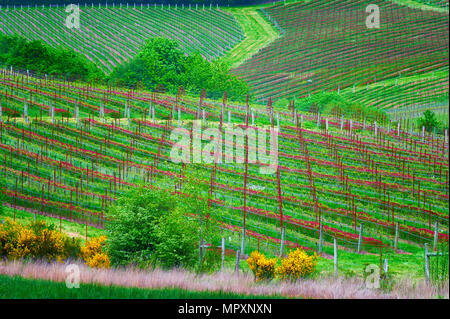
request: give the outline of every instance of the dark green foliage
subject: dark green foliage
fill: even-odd
[[[181,267],[197,270],[199,258],[199,245],[201,238],[206,243],[213,242],[216,231],[209,220],[205,218],[207,211],[207,203],[203,200],[188,199],[181,202],[164,190],[152,190],[141,188],[137,190],[132,190],[121,197],[111,211],[111,222],[107,224],[107,248],[112,264],[117,265],[124,265],[133,264],[143,267],[151,265],[155,265],[166,268]],[[189,194],[190,188],[187,183],[185,191]],[[162,181],[157,184],[165,183],[168,181]]]
[[[62,75],[68,78],[72,78],[80,76],[85,80],[104,77],[103,72],[84,56],[72,50],[51,47],[43,42],[37,40],[29,41],[21,37],[0,35],[0,66],[8,67],[12,66],[16,69],[27,70],[52,75]]]
[[[121,265],[125,265],[131,263],[143,263],[148,262],[155,256],[152,256],[157,242],[157,238],[155,234],[155,230],[162,216],[170,215],[175,209],[175,199],[168,193],[163,190],[150,190],[142,188],[135,190],[131,190],[119,199],[117,203],[112,209],[110,215],[112,220],[106,225],[107,237],[107,248],[112,264]]]
[[[419,128],[425,127],[426,132],[430,132],[434,129],[436,129],[440,127],[441,123],[436,119],[435,114],[435,113],[429,110],[426,110],[423,114],[422,118],[419,118],[418,122],[419,126]]]
[[[196,95],[200,94],[201,90],[205,89],[208,98],[221,98],[226,90],[229,100],[245,100],[246,96],[249,92],[249,87],[245,82],[230,74],[227,66],[217,63],[212,63],[206,60],[198,53],[187,57],[182,51],[176,41],[164,38],[152,38],[147,40],[142,49],[134,58],[127,63],[118,66],[109,76],[110,81],[119,81],[123,84],[129,87],[133,87],[138,83],[142,83],[145,88],[151,90],[155,90],[159,87],[163,87],[169,93],[176,94],[181,85],[188,93]]]

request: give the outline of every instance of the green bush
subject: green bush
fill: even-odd
[[[132,59],[128,62],[121,65],[117,66],[109,76],[110,82],[120,81],[120,83],[129,87],[134,87],[137,82],[142,83],[145,88],[149,90],[154,90],[164,88],[165,91],[172,94],[176,94],[180,86],[184,87],[186,92],[195,95],[200,94],[202,89],[205,89],[207,98],[221,98],[226,90],[229,100],[239,100],[243,101],[250,90],[248,85],[243,81],[230,74],[227,66],[223,64],[209,62],[198,53],[188,56],[185,55],[176,41],[165,38],[151,38],[145,42],[140,52]]]
[[[124,265],[133,264],[139,267],[153,266],[157,265],[165,268],[180,267],[198,269],[199,253],[199,244],[202,239],[206,243],[216,242],[216,230],[210,219],[205,218],[208,208],[207,201],[198,199],[199,190],[197,186],[190,187],[191,183],[186,183],[183,191],[195,196],[182,201],[163,190],[150,190],[143,187],[137,190],[131,190],[120,198],[111,211],[111,221],[106,225],[107,237],[107,251],[113,265]],[[165,185],[169,181],[159,181],[157,185]]]
[[[426,110],[421,118],[418,119],[419,128],[425,127],[426,132],[431,132],[432,130],[436,128],[436,129],[440,127],[441,123],[436,119],[435,113],[429,110]]]
[[[175,210],[176,206],[175,199],[167,192],[160,190],[152,190],[141,188],[131,190],[119,198],[116,205],[112,207],[110,215],[112,220],[106,225],[106,230],[108,234],[107,245],[108,255],[110,256],[112,264],[123,265],[150,261],[154,252],[157,241],[155,234],[155,229],[162,216],[168,215]]]
[[[12,66],[19,69],[41,72],[50,75],[62,75],[68,77],[82,76],[84,80],[90,80],[104,77],[104,73],[93,63],[87,59],[84,55],[78,53],[73,50],[69,49],[54,48],[41,41],[37,40],[29,41],[22,37],[14,36],[0,35],[0,66],[8,67]]]

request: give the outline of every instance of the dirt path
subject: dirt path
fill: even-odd
[[[240,24],[245,34],[244,40],[230,50],[220,61],[227,63],[233,68],[241,64],[255,54],[261,49],[266,46],[279,37],[279,33],[260,15],[257,8],[231,8],[226,10],[232,13]]]

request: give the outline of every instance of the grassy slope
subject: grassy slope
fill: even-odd
[[[113,299],[210,299],[233,299],[242,298],[251,299],[268,298],[267,296],[245,295],[241,295],[225,292],[201,292],[185,290],[176,288],[170,289],[153,289],[127,288],[115,286],[104,286],[96,284],[80,284],[80,288],[75,288],[69,289],[64,282],[55,282],[39,279],[29,279],[18,276],[10,277],[6,275],[0,275],[0,299],[4,298],[11,299]],[[270,298],[277,298],[277,296],[270,296]]]
[[[279,36],[277,31],[260,15],[256,8],[250,8],[244,7],[242,8],[231,8],[226,10],[230,12],[235,16],[245,33],[245,37],[243,41],[237,45],[223,57],[220,61],[230,65],[231,67],[235,67],[239,65],[256,53],[262,48],[268,45]]]

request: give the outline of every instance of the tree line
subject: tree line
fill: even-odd
[[[12,67],[23,71],[27,70],[43,74],[87,81],[100,79],[110,83],[132,88],[137,84],[142,88],[153,91],[162,91],[173,94],[177,94],[179,88],[183,87],[185,92],[192,95],[199,95],[204,89],[208,98],[219,99],[227,92],[228,99],[238,101],[244,101],[251,90],[247,83],[230,74],[228,65],[217,62],[210,62],[197,53],[186,56],[176,41],[165,38],[151,38],[144,43],[139,53],[127,62],[116,67],[109,75],[105,75],[94,63],[81,54],[71,49],[54,48],[40,40],[28,40],[18,36],[0,35],[0,66],[6,68]]]

